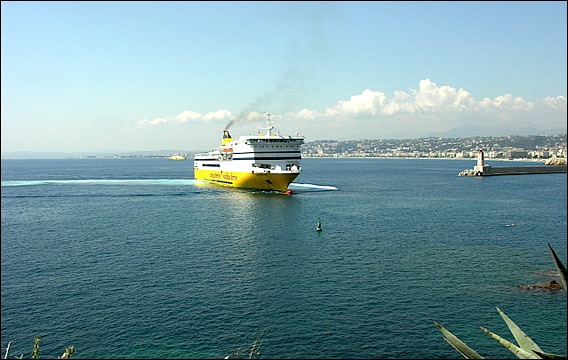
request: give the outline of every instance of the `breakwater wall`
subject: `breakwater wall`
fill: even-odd
[[[457,175],[462,176],[487,176],[510,175],[535,174],[562,173],[567,173],[567,166],[563,165],[551,165],[519,166],[497,167],[493,167],[488,165],[482,166],[484,167],[475,166],[474,169],[464,170]]]
[[[508,175],[527,174],[536,174],[559,173],[567,173],[567,166],[541,165],[539,166],[521,166],[499,167],[486,166],[486,167],[483,171],[482,176]]]
[[[562,162],[557,162],[558,164],[543,165],[511,166],[495,167],[488,165],[486,165],[484,161],[483,152],[480,150],[477,164],[473,169],[465,170],[457,174],[460,176],[487,176],[510,175],[535,174],[562,173],[567,173],[567,168],[566,161]]]

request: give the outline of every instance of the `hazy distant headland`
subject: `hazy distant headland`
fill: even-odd
[[[160,150],[158,151],[143,151],[121,152],[52,152],[39,152],[29,151],[7,152],[1,152],[1,159],[85,159],[108,158],[167,158],[173,154],[186,154],[191,152],[184,150]]]

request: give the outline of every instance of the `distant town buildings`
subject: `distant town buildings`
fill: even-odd
[[[346,141],[326,140],[307,141],[302,147],[302,157],[376,157],[399,158],[477,158],[478,150],[484,150],[486,159],[547,159],[555,157],[566,157],[567,134],[491,137],[447,138],[436,137],[415,139],[359,140]]]

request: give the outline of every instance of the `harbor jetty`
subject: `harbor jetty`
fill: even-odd
[[[478,151],[477,165],[472,169],[465,170],[459,173],[458,176],[485,176],[508,175],[533,174],[567,173],[567,167],[566,158],[553,158],[548,160],[542,165],[512,166],[503,166],[498,167],[485,164],[483,149]]]

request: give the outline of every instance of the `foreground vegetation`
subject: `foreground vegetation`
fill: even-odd
[[[39,337],[35,337],[34,344],[32,352],[30,358],[33,359],[38,359],[39,357],[39,352],[40,344],[41,342]],[[67,359],[71,357],[71,356],[75,351],[74,347],[70,346],[65,349],[62,355],[57,358],[60,359]],[[5,353],[4,359],[8,359],[9,350],[11,343],[10,341],[7,346]],[[18,357],[14,357],[17,358],[21,359],[23,358],[23,354],[22,354]]]
[[[502,310],[497,307],[496,309],[503,319],[514,337],[518,344],[513,343],[481,326],[480,327],[483,331],[497,341],[520,359],[566,359],[568,355],[560,355],[545,352],[506,315]],[[435,320],[434,323],[444,336],[444,339],[466,359],[483,359],[485,358],[437,322]],[[566,269],[551,246],[548,245],[551,254],[561,280],[562,288],[567,291]]]

